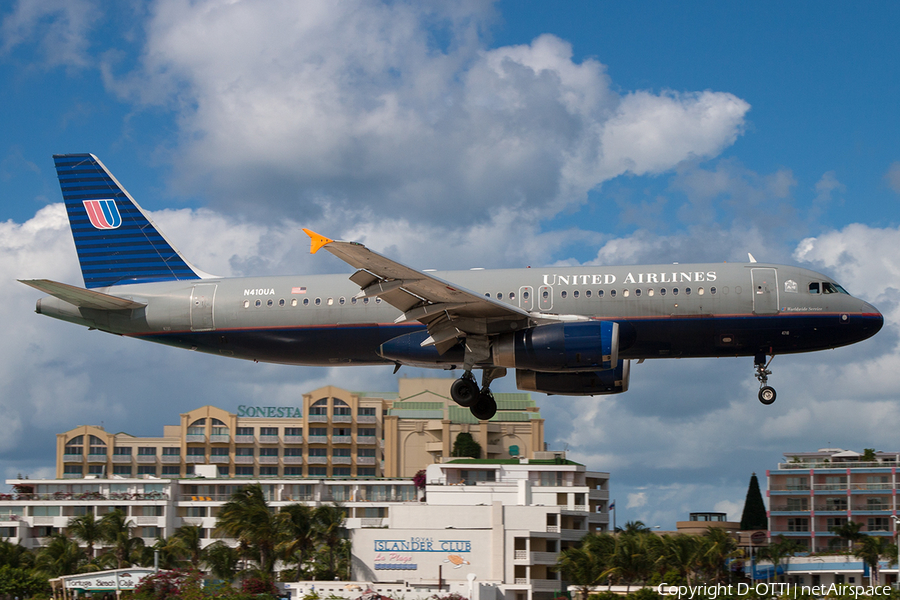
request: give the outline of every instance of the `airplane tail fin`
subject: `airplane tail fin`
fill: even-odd
[[[86,288],[93,288],[134,283],[200,279],[201,275],[174,247],[156,227],[150,218],[101,162],[93,154],[67,154],[53,156]]]

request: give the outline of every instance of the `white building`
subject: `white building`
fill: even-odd
[[[173,533],[181,524],[201,525],[207,544],[212,542],[218,511],[239,486],[260,482],[271,505],[277,508],[298,502],[312,505],[337,501],[345,508],[352,545],[353,575],[361,587],[370,585],[410,590],[408,598],[418,598],[417,589],[471,590],[477,581],[478,597],[518,600],[549,597],[566,586],[552,569],[560,550],[577,543],[585,534],[608,530],[608,473],[590,472],[582,465],[567,461],[561,453],[537,453],[534,459],[481,460],[465,459],[428,466],[424,499],[409,479],[216,479],[216,466],[197,466],[197,473],[206,479],[91,479],[7,480],[18,492],[0,496],[0,535],[31,548],[42,546],[52,533],[65,530],[71,518],[91,512],[97,516],[122,508],[148,545]],[[294,585],[298,598],[304,586]]]

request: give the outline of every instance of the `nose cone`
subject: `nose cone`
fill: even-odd
[[[866,338],[873,336],[883,327],[884,321],[883,315],[873,306],[866,302],[862,302],[861,315],[864,318],[864,330]]]

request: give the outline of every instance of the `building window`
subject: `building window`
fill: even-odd
[[[265,456],[272,457],[278,457],[278,447],[271,448],[265,447],[267,448],[259,448],[259,456],[261,457]]]
[[[259,469],[259,476],[278,476],[278,466],[261,466]]]
[[[843,511],[847,510],[847,501],[846,497],[834,498],[828,497],[826,500],[825,510],[832,511]]]
[[[825,484],[823,489],[828,490],[842,490],[846,489],[847,480],[847,476],[825,476]]]
[[[201,446],[202,447],[187,447],[187,455],[190,456],[201,456],[201,457],[205,456],[205,448]]]
[[[309,457],[327,457],[327,448],[309,448]]]
[[[309,466],[309,476],[314,477],[327,477],[327,467],[319,466]]]
[[[79,478],[83,476],[83,467],[80,465],[64,465],[64,477],[68,477],[72,478],[77,476]]]
[[[254,468],[251,466],[235,466],[235,476],[254,476]]]
[[[339,399],[335,399],[334,402],[333,414],[336,416],[339,415],[344,416],[348,416],[352,415],[350,406],[343,401]]]
[[[368,416],[373,417],[377,416],[375,407],[358,407],[358,416]]]
[[[464,481],[466,485],[474,485],[478,482],[496,481],[496,470],[492,469],[482,469],[478,470],[460,470],[460,478]]]
[[[32,516],[51,517],[56,516],[60,516],[60,506],[32,506],[30,512]]]
[[[88,465],[88,475],[94,475],[99,476],[103,475],[105,466],[101,465]]]
[[[243,436],[250,436],[254,435],[254,427],[236,427],[236,435]]]
[[[205,435],[205,418],[196,420],[190,424],[187,431],[187,435]]]
[[[278,436],[278,427],[260,427],[260,436]]]
[[[83,455],[83,446],[84,436],[80,435],[73,438],[66,443],[64,453],[66,455]]]
[[[351,448],[335,448],[333,451],[333,457],[344,457],[349,458],[351,455]]]
[[[357,467],[357,477],[376,477],[376,471],[374,467]]]
[[[207,507],[203,506],[190,506],[185,508],[185,517],[204,518],[207,516]]]
[[[889,531],[890,527],[889,523],[890,519],[886,517],[869,517],[868,520],[867,527],[868,531],[872,532],[879,531]]]
[[[333,467],[333,477],[351,477],[351,467]]]
[[[113,454],[117,456],[132,456],[132,447],[115,447]]]
[[[286,436],[297,436],[302,437],[303,433],[303,429],[298,427],[286,427],[284,431]]]
[[[113,465],[113,474],[126,477],[132,477],[132,467],[127,465]]]
[[[156,476],[157,472],[156,466],[152,465],[139,465],[137,471],[138,476],[147,475]]]
[[[162,450],[162,456],[180,456],[180,448],[176,447],[163,447]]]
[[[847,523],[847,517],[834,517],[832,518],[828,518],[826,521],[827,530],[830,532],[835,528],[842,527]]]
[[[309,415],[327,415],[327,398],[323,398],[318,400],[312,405],[311,404]]]
[[[89,455],[107,455],[107,448],[106,443],[96,436],[90,435],[89,438]]]
[[[212,447],[210,451],[211,456],[223,456],[227,457],[229,454],[229,447]]]
[[[374,458],[376,455],[376,450],[373,448],[359,448],[357,451],[357,457],[369,457]]]
[[[235,456],[248,456],[250,457],[254,456],[254,448],[247,448],[239,447],[235,449]]]
[[[875,498],[867,498],[866,505],[866,510],[889,510],[890,507],[886,500],[882,498],[877,497]]]
[[[323,437],[327,437],[328,433],[327,428],[315,427],[311,427],[309,431],[311,437],[319,436]]]
[[[229,467],[227,466],[221,466],[221,465],[217,467],[217,472],[219,477],[229,477]]]
[[[375,437],[376,433],[376,428],[358,428],[358,436],[363,437]]]
[[[160,528],[153,526],[143,526],[142,529],[142,533],[141,537],[146,538],[160,538]]]
[[[156,456],[156,447],[138,447],[138,456]]]
[[[789,518],[787,521],[787,532],[809,532],[809,520],[806,518]]]
[[[787,498],[787,511],[805,511],[809,509],[809,498]]]
[[[284,476],[303,476],[303,468],[294,466],[295,467],[284,467]]]
[[[180,476],[180,466],[174,465],[167,465],[162,467],[162,476],[172,476],[176,477]]]
[[[807,477],[786,477],[786,489],[789,491],[798,491],[809,490],[808,479]]]

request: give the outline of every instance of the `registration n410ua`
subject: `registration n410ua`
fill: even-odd
[[[775,400],[775,390],[767,384],[773,356],[835,348],[870,338],[883,326],[883,317],[873,306],[852,296],[828,276],[796,266],[748,263],[549,268],[423,272],[396,262],[354,242],[336,241],[308,230],[312,253],[324,249],[352,266],[352,274],[235,278],[214,277],[193,267],[154,225],[150,218],[95,156],[88,154],[54,155],[55,163],[86,287],[39,279],[22,281],[50,295],[38,300],[36,312],[92,328],[187,349],[249,360],[300,365],[360,365],[389,364],[464,370],[451,387],[452,398],[480,419],[490,419],[498,410],[490,390],[491,382],[513,368],[519,389],[565,395],[615,394],[628,390],[631,361],[658,358],[751,356],[760,385],[759,400],[768,405]],[[480,386],[472,373],[482,371]]]

